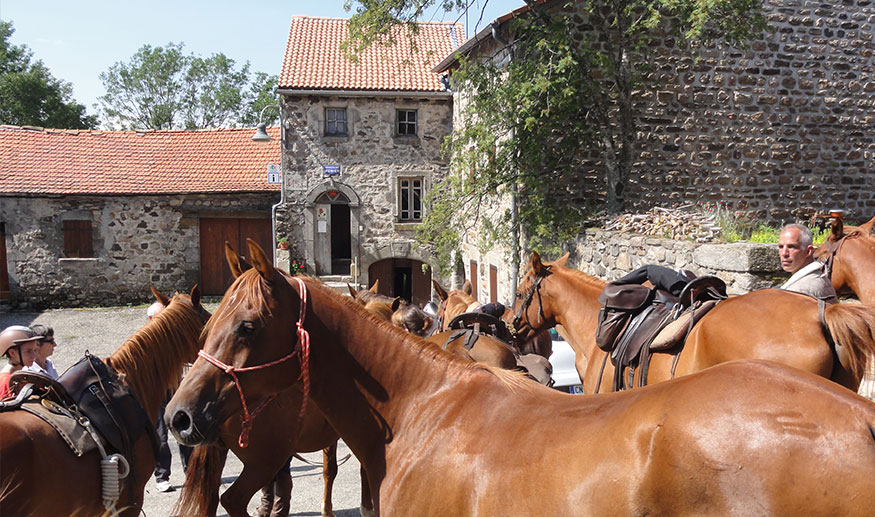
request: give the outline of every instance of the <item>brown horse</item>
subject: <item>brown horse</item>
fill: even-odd
[[[845,227],[840,219],[835,219],[831,226],[831,232],[825,243],[816,250],[815,257],[827,263],[827,271],[833,286],[839,293],[851,292],[862,302],[869,305],[875,305],[875,234],[871,233],[875,222],[875,217],[860,227]]]
[[[55,429],[41,419],[23,410],[0,412],[0,457],[2,461],[0,472],[0,508],[4,515],[28,516],[69,515],[100,515],[107,511],[101,499],[101,458],[97,449],[77,458]],[[156,298],[167,307],[125,342],[105,363],[115,370],[151,419],[153,430],[158,412],[167,392],[179,382],[184,365],[194,360],[199,348],[199,336],[209,315],[200,304],[200,294],[196,285],[189,295],[177,294],[171,299],[154,290]],[[152,475],[156,462],[151,439],[144,433],[132,447],[133,455],[127,459],[131,467],[129,478],[120,482],[122,490],[116,506],[121,515],[136,516],[141,513],[145,485]]]
[[[190,468],[186,469],[186,480],[175,509],[175,514],[189,516],[215,516],[219,501],[230,516],[246,516],[249,501],[258,490],[271,482],[290,456],[296,453],[323,451],[323,474],[324,486],[322,506],[322,515],[333,516],[332,498],[333,484],[337,474],[337,434],[326,421],[321,411],[314,405],[310,404],[299,421],[298,414],[302,395],[300,390],[293,388],[280,393],[269,403],[253,422],[246,447],[240,445],[242,422],[240,415],[235,415],[222,423],[218,444],[196,447],[189,461]],[[229,449],[243,462],[243,470],[228,489],[219,497],[218,492],[222,483],[221,476]],[[251,266],[240,258],[233,248],[225,242],[225,255],[233,277],[237,278]],[[361,513],[366,516],[373,512],[366,476],[361,470],[362,488]],[[280,488],[291,492],[292,479],[282,478],[289,486]]]
[[[807,296],[775,289],[764,289],[728,299],[707,313],[693,329],[682,350],[654,354],[649,368],[648,383],[671,379],[674,356],[678,353],[675,376],[686,375],[733,359],[766,359],[811,372],[834,381],[854,391],[858,389],[869,355],[875,353],[875,309],[860,305],[832,305],[825,308],[826,323],[838,347],[839,362],[835,360],[836,354],[827,342],[820,325],[816,300]],[[568,255],[552,263],[543,263],[537,253],[533,253],[531,267],[520,284],[513,310],[521,316],[516,325],[521,336],[531,336],[557,324],[563,327],[566,339],[576,352],[576,364],[587,393],[595,392],[605,353],[597,348],[595,338],[599,308],[598,296],[605,287],[605,282],[565,266]],[[607,360],[602,377],[601,390],[610,389],[614,366]]]
[[[571,396],[520,380],[515,373],[463,361],[418,338],[371,317],[360,306],[309,278],[292,277],[274,268],[254,242],[248,246],[255,267],[238,278],[226,294],[207,330],[204,354],[230,365],[226,371],[199,357],[168,405],[166,421],[181,443],[190,445],[217,440],[219,423],[242,409],[241,397],[229,371],[237,372],[246,401],[251,405],[296,384],[311,397],[366,468],[378,515],[555,515],[676,514],[869,515],[875,504],[875,404],[818,377],[765,361],[734,362],[638,390],[595,396]]]

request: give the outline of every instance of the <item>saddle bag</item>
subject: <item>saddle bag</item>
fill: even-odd
[[[644,286],[635,284],[628,284],[624,285],[608,283],[597,300],[602,306],[599,312],[596,340],[597,345],[602,351],[611,352],[617,340],[627,326],[632,317],[650,304],[654,296],[654,290]]]

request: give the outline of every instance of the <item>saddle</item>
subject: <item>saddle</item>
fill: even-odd
[[[478,312],[466,312],[455,317],[449,322],[448,327],[451,330],[456,330],[450,336],[444,346],[457,339],[462,335],[466,335],[465,347],[468,351],[473,347],[479,335],[488,335],[496,338],[506,343],[513,343],[513,338],[504,321],[496,317],[486,313]]]
[[[74,452],[79,456],[91,448],[81,445],[80,432],[74,430],[84,419],[94,428],[110,449],[132,459],[132,446],[145,432],[151,439],[156,459],[160,447],[153,423],[140,404],[118,377],[117,373],[98,358],[87,352],[84,357],[64,373],[58,381],[44,375],[21,371],[13,373],[10,379],[10,388],[16,393],[30,391],[29,397],[37,396],[40,409],[26,403],[28,396],[16,397],[17,404],[10,404],[0,410],[16,409],[21,408],[41,418],[58,431]]]
[[[642,368],[638,386],[645,386],[651,352],[671,352],[679,354],[693,325],[722,299],[726,299],[725,284],[721,279],[711,276],[702,276],[694,279],[687,283],[678,296],[662,290],[633,284],[608,284],[598,299],[601,304],[596,342],[600,349],[606,352],[615,368],[613,391],[632,387],[636,367]],[[624,378],[624,374],[628,369],[628,378]]]

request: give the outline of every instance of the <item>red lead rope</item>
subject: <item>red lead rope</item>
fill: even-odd
[[[310,339],[309,334],[303,327],[306,312],[307,290],[303,281],[297,277],[292,277],[298,282],[300,293],[300,310],[299,319],[296,324],[297,328],[297,336],[301,347],[298,352],[294,351],[278,360],[256,366],[237,368],[226,364],[200,349],[198,355],[231,376],[239,393],[243,410],[243,418],[241,432],[238,439],[238,444],[243,448],[247,448],[249,435],[255,417],[274,399],[276,395],[271,395],[260,404],[250,413],[240,384],[236,373],[257,370],[269,367],[283,362],[298,354],[301,366],[301,373],[299,378],[303,383],[303,393],[302,402],[298,417],[298,425],[302,421],[307,405],[310,390],[309,363]]]

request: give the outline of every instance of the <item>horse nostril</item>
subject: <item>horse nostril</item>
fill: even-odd
[[[173,416],[170,427],[178,433],[183,434],[190,429],[192,423],[191,419],[187,413],[182,410],[178,410]]]

